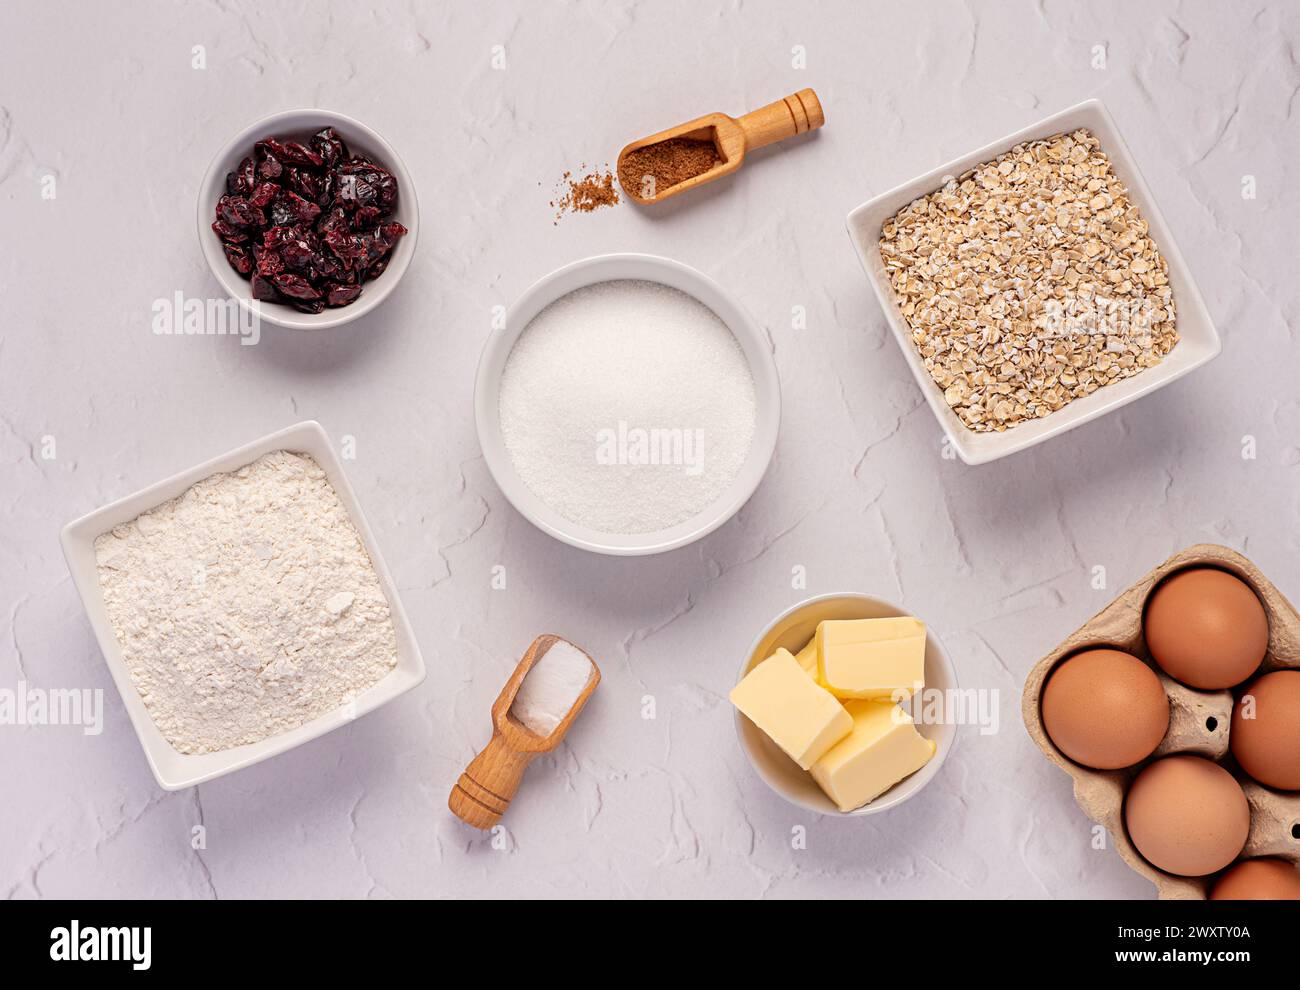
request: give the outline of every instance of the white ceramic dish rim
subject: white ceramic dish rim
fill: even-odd
[[[896,784],[871,803],[848,812],[842,812],[824,795],[818,794],[819,802],[811,802],[789,791],[777,777],[769,772],[764,764],[752,750],[745,734],[749,720],[733,706],[733,721],[740,749],[755,772],[772,791],[791,804],[819,814],[845,818],[863,817],[887,811],[904,803],[922,791],[936,776],[955,747],[959,733],[953,725],[941,725],[942,735],[934,757],[918,771]],[[874,612],[886,615],[909,616],[913,614],[885,599],[859,592],[830,592],[808,598],[786,609],[767,624],[752,641],[743,658],[735,683],[739,683],[752,667],[755,652],[774,629],[798,613],[823,602],[846,601],[862,602]],[[934,631],[927,625],[927,646],[932,645],[944,672],[946,690],[958,690],[959,682],[951,657]]]
[[[189,787],[253,765],[293,749],[365,715],[419,685],[426,676],[424,662],[395,585],[360,506],[322,425],[310,419],[287,427],[222,454],[101,507],[68,523],[61,532],[61,542],[71,575],[104,658],[158,785],[169,791]],[[369,554],[389,605],[398,641],[397,667],[356,698],[351,707],[336,709],[294,729],[254,743],[210,754],[184,755],[173,749],[154,723],[131,680],[106,611],[98,577],[93,544],[97,536],[177,496],[205,477],[245,465],[279,448],[310,454],[321,466],[347,510]]]
[[[490,473],[509,502],[535,526],[564,543],[593,552],[612,555],[646,555],[672,550],[704,537],[728,521],[750,498],[765,474],[775,450],[780,420],[780,387],[777,371],[766,337],[739,301],[708,276],[688,265],[661,256],[635,253],[618,253],[593,256],[570,263],[539,279],[508,309],[505,328],[495,331],[485,344],[477,370],[474,401],[477,433]],[[754,376],[757,411],[755,434],[748,457],[735,480],[719,498],[690,519],[667,529],[645,534],[609,534],[568,521],[534,494],[516,473],[500,433],[499,379],[513,346],[530,321],[549,304],[574,290],[597,283],[627,279],[653,281],[679,289],[709,307],[728,327],[743,350]]]
[[[332,110],[305,108],[276,112],[251,123],[228,141],[213,159],[200,184],[197,206],[197,224],[200,247],[210,269],[227,294],[245,310],[265,322],[290,329],[322,330],[337,327],[357,319],[380,305],[399,283],[413,258],[419,231],[419,204],[412,176],[393,147],[376,131],[350,116]],[[395,248],[389,266],[381,276],[365,284],[362,294],[350,305],[312,314],[300,313],[287,306],[274,303],[265,305],[252,298],[250,284],[232,270],[211,227],[216,202],[225,190],[225,177],[251,150],[255,142],[266,137],[300,136],[326,125],[337,127],[350,150],[367,152],[392,172],[399,184],[399,201],[393,217],[409,229]]]
[[[959,456],[968,464],[981,464],[1018,452],[1100,417],[1181,378],[1218,355],[1222,344],[1199,290],[1169,228],[1129,148],[1100,99],[1086,100],[994,141],[873,198],[847,214],[848,233],[902,353],[925,398]],[[1177,324],[1182,340],[1160,364],[1078,400],[1040,420],[1024,423],[1003,433],[978,434],[968,429],[947,405],[916,352],[879,256],[877,244],[881,224],[900,208],[941,186],[947,176],[956,176],[1023,142],[1082,127],[1093,130],[1149,226],[1151,235],[1167,261],[1177,309]]]

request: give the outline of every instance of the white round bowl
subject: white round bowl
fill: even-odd
[[[263,321],[287,328],[315,330],[340,326],[373,310],[390,294],[408,268],[415,249],[419,222],[418,202],[412,177],[393,148],[377,133],[355,119],[333,111],[318,109],[297,109],[272,114],[249,125],[224,145],[209,167],[200,186],[197,207],[197,221],[200,246],[214,276],[230,296]],[[386,271],[373,281],[365,283],[360,295],[351,305],[327,309],[318,314],[302,313],[288,305],[271,302],[254,305],[250,282],[231,269],[218,238],[211,228],[218,200],[226,191],[226,176],[244,157],[252,154],[255,142],[270,137],[303,141],[327,125],[337,130],[351,153],[365,154],[390,171],[399,184],[398,203],[390,218],[409,230],[397,243]]]
[[[771,789],[793,805],[821,814],[843,817],[861,817],[892,809],[919,793],[937,774],[955,744],[956,726],[948,723],[916,725],[921,735],[936,742],[936,753],[922,769],[900,781],[869,804],[846,813],[839,810],[808,773],[801,768],[745,716],[737,710],[733,714],[741,749],[757,773]],[[736,682],[780,647],[797,653],[813,636],[820,621],[905,616],[911,614],[882,599],[859,593],[830,593],[805,600],[782,613],[756,637],[744,659]],[[945,691],[958,689],[957,677],[951,661],[934,632],[927,628],[925,663],[925,688]]]
[[[739,302],[714,281],[694,268],[666,258],[643,254],[612,254],[591,257],[562,267],[534,283],[507,312],[505,328],[494,332],[483,349],[475,384],[475,414],[478,437],[489,470],[505,496],[522,515],[544,532],[570,545],[595,552],[614,555],[644,555],[667,551],[698,540],[723,524],[743,506],[760,483],[774,452],[780,422],[780,388],[775,364],[764,334]],[[533,318],[552,302],[579,288],[612,280],[644,280],[666,285],[688,294],[711,309],[728,327],[746,356],[754,379],[757,417],[753,444],[739,474],[719,497],[694,516],[674,526],[645,534],[611,534],[574,523],[559,514],[530,490],[517,473],[505,446],[500,427],[499,389],[502,373],[515,342]]]

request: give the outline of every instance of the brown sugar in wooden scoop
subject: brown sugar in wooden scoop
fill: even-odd
[[[736,119],[721,113],[712,113],[631,143],[620,152],[617,169],[620,185],[627,197],[642,205],[658,202],[733,172],[742,165],[747,152],[823,126],[825,118],[819,101],[813,89],[804,89]]]
[[[710,171],[722,161],[712,140],[683,137],[677,137],[636,149],[628,153],[619,160],[619,182],[626,188],[647,189],[647,177],[653,181],[654,188],[665,191],[685,181]]]

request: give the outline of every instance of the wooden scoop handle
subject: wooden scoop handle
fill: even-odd
[[[737,120],[744,132],[746,150],[753,150],[823,126],[825,118],[819,101],[813,89],[803,89],[791,95],[746,114]]]
[[[449,809],[472,827],[489,829],[498,823],[508,807],[520,784],[526,769],[535,754],[510,749],[499,733],[494,734],[487,747],[473,759],[459,778],[449,797]]]

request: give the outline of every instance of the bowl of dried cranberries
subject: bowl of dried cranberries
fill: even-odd
[[[344,324],[370,311],[388,296],[408,267],[416,242],[418,207],[409,173],[390,145],[372,129],[337,112],[304,109],[282,112],[255,122],[230,141],[212,163],[201,186],[198,204],[198,229],[202,250],[214,275],[230,295],[267,322],[296,329],[323,329]]]

